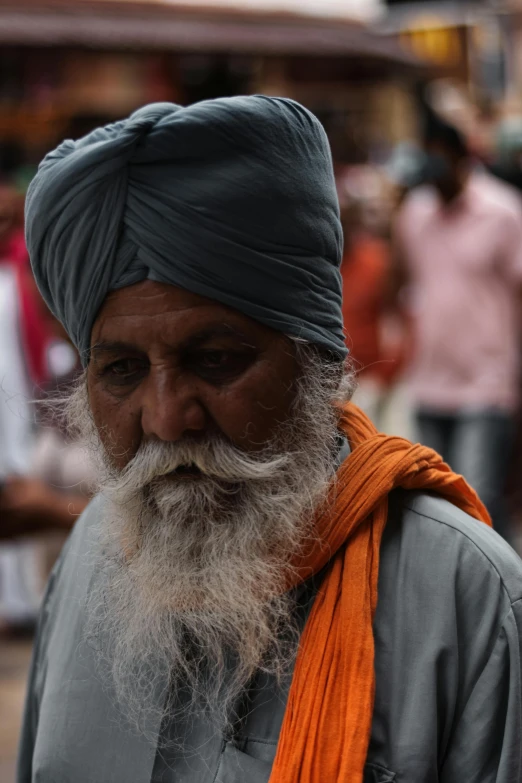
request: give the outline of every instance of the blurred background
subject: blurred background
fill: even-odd
[[[522,189],[522,0],[461,2],[440,0],[95,0],[0,0],[0,783],[13,783],[18,730],[35,619],[45,580],[70,525],[70,509],[79,514],[89,498],[92,470],[80,446],[67,442],[59,423],[32,401],[49,397],[78,373],[77,356],[58,325],[46,311],[32,280],[23,237],[23,206],[25,190],[42,156],[65,138],[76,138],[149,102],[166,101],[188,104],[208,98],[254,93],[291,97],[306,105],[320,118],[330,139],[346,237],[343,277],[346,290],[345,316],[350,348],[360,374],[358,401],[387,432],[415,438],[424,435],[412,399],[411,363],[415,348],[415,328],[402,285],[396,284],[396,226],[413,219],[404,206],[414,188],[428,181],[426,128],[452,127],[465,146],[465,159],[473,170],[489,172],[512,190],[497,197],[515,214]],[[502,472],[500,489],[512,545],[520,547],[522,508],[519,467],[522,460],[519,397],[511,391],[510,402],[500,405],[509,422],[509,459]],[[522,229],[509,249],[515,292],[522,291]],[[472,227],[462,219],[458,229],[464,250],[473,246]],[[517,352],[522,356],[518,322],[520,297],[516,305],[516,321],[502,327],[516,331]]]

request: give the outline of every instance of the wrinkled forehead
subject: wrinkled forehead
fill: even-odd
[[[252,341],[264,345],[288,339],[279,332],[232,308],[174,285],[147,280],[109,293],[105,299],[95,320],[91,335],[91,351],[96,351],[100,345],[121,343],[135,346],[145,350],[155,344],[162,343],[175,347],[197,338],[214,336],[227,337],[247,344]]]

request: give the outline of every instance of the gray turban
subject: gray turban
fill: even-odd
[[[87,363],[92,325],[108,292],[148,279],[175,285],[231,307],[283,333],[318,344],[340,356],[346,355],[342,325],[340,263],[342,251],[342,235],[330,153],[326,135],[316,117],[292,100],[255,96],[213,100],[186,107],[163,103],[143,107],[126,119],[96,130],[78,141],[67,140],[44,158],[29,189],[26,205],[26,237],[35,278],[47,305],[64,326]]]

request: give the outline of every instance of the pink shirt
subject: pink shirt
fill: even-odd
[[[413,399],[417,405],[443,411],[474,410],[489,407],[513,411],[518,401],[520,343],[519,338],[519,303],[522,299],[522,204],[516,191],[486,173],[472,173],[463,194],[452,205],[444,206],[433,188],[420,187],[406,199],[398,218],[398,238],[412,281],[411,298],[415,332],[415,354],[411,370],[411,387]]]

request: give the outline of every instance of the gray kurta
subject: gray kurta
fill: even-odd
[[[444,501],[424,494],[395,492],[381,551],[378,607],[374,625],[376,648],[376,702],[364,783],[522,783],[522,562],[499,536]],[[158,750],[156,743],[129,733],[94,671],[94,651],[81,640],[84,621],[82,605],[92,580],[100,577],[88,556],[94,544],[93,528],[102,501],[96,498],[79,521],[51,578],[37,638],[20,751],[18,783],[268,783],[285,706],[286,688],[279,690],[269,678],[254,684],[245,701],[244,717],[234,737],[219,737],[202,721],[188,725],[148,726],[148,733],[184,739],[185,752]],[[313,587],[305,586],[300,597],[303,621],[313,597]]]

